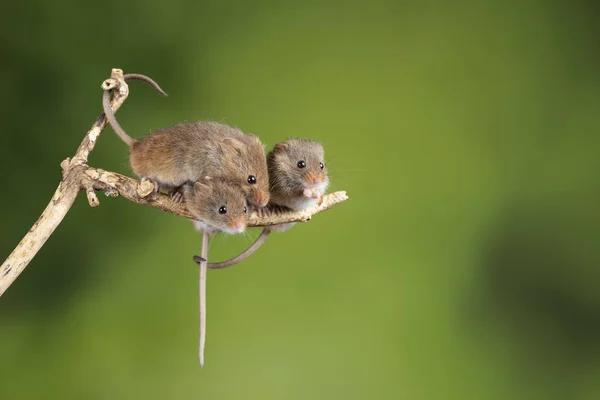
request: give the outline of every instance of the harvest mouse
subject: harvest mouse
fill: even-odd
[[[321,144],[308,139],[293,138],[283,142],[277,143],[267,157],[267,162],[270,181],[271,202],[278,205],[282,205],[294,210],[301,210],[309,208],[315,205],[324,193],[329,183],[328,171],[324,163],[324,150]]]
[[[271,204],[283,206],[295,210],[303,210],[315,206],[324,193],[329,183],[328,171],[324,162],[324,150],[321,144],[307,139],[293,138],[283,142],[277,143],[267,157],[271,195]],[[251,246],[239,255],[229,260],[219,263],[208,263],[208,268],[217,269],[229,267],[245,259],[261,246],[272,231],[278,231],[283,232],[296,224],[290,223],[271,226],[264,228],[260,235]],[[193,258],[197,262],[203,261],[197,256]]]
[[[224,232],[230,234],[242,233],[246,228],[246,216],[247,210],[246,197],[243,191],[237,186],[221,180],[205,177],[196,182],[190,182],[183,185],[183,190],[186,206],[196,220],[193,221],[197,229],[203,231],[203,251],[207,251],[209,235],[218,232]],[[206,334],[206,263],[200,263],[199,291],[200,301],[199,300],[200,313],[199,317],[200,323],[199,358],[200,366],[204,365],[204,350]]]
[[[155,192],[163,189],[168,190],[176,201],[181,201],[182,195],[180,188],[185,182],[194,182],[204,176],[209,176],[216,179],[226,179],[241,187],[251,203],[259,208],[265,206],[269,200],[269,186],[264,147],[256,136],[244,134],[241,130],[213,121],[202,121],[191,123],[182,123],[156,131],[139,140],[131,138],[119,125],[110,106],[110,94],[105,90],[103,98],[104,111],[113,129],[121,139],[130,149],[130,163],[133,170],[143,180],[155,181]]]

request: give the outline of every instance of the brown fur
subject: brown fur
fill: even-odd
[[[133,170],[139,177],[145,177],[157,182],[164,189],[177,187],[189,181],[194,182],[204,176],[228,181],[241,187],[252,203],[260,207],[266,205],[269,199],[269,186],[264,147],[256,136],[244,134],[241,130],[214,121],[203,121],[199,122],[178,124],[152,133],[142,140],[135,140],[131,146],[130,162]],[[256,184],[250,184],[247,180],[250,175],[256,176]]]
[[[271,203],[288,207],[297,210],[306,209],[318,203],[319,199],[324,193],[329,182],[327,169],[324,164],[324,150],[322,145],[311,140],[294,138],[275,145],[273,150],[268,154],[267,159],[271,189]],[[227,268],[244,260],[260,248],[272,231],[284,232],[296,223],[285,223],[271,226],[264,228],[261,234],[251,246],[237,256],[221,263],[207,263],[208,268]],[[304,168],[298,168],[298,161],[304,161],[306,164]],[[323,169],[319,166],[323,162]]]
[[[293,200],[303,198],[303,190],[313,187],[317,187],[325,189],[328,183],[328,171],[326,166],[321,170],[320,163],[324,163],[324,150],[322,144],[307,139],[293,138],[275,145],[273,150],[267,156],[271,197],[271,202],[297,209],[299,207],[293,205]],[[305,168],[301,168],[297,165],[299,161],[303,161],[307,164]]]
[[[219,231],[223,231],[229,233],[240,233],[240,231],[236,231],[236,224],[246,229],[246,198],[243,192],[236,186],[231,185],[224,181],[212,179],[203,179],[193,184],[189,183],[184,185],[184,198],[188,209],[194,216],[197,221],[201,221],[204,224],[202,230],[207,230],[211,233]],[[219,209],[224,206],[228,211],[224,214],[219,213]]]

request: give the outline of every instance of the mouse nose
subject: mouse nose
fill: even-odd
[[[268,203],[269,199],[269,195],[258,191],[259,192],[256,192],[254,197],[256,205],[260,207],[265,207]]]
[[[312,172],[308,172],[304,178],[305,182],[311,185],[317,184],[318,182],[318,178],[316,174]]]
[[[246,226],[245,221],[244,221],[241,219],[231,220],[230,226],[233,230],[239,233],[243,232],[245,230]]]

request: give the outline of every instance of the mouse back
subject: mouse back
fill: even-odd
[[[189,181],[195,182],[204,176],[234,182],[242,189],[251,203],[259,208],[265,206],[269,200],[269,180],[264,147],[256,136],[244,134],[240,129],[212,121],[201,121],[189,123],[182,123],[153,132],[141,140],[134,142],[131,147],[130,163],[136,175],[156,181],[163,187],[177,187]]]
[[[266,162],[266,155],[264,146],[257,136],[243,133],[240,129],[214,121],[201,121],[194,123],[195,127],[200,136],[209,137],[219,144],[213,152],[206,152],[205,157],[215,157],[211,162],[216,168],[207,172],[208,175],[237,182],[246,194],[250,203],[257,207],[263,207],[269,202],[269,177]]]

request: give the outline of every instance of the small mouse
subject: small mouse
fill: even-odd
[[[245,231],[247,223],[246,219],[247,207],[245,194],[238,186],[222,180],[205,177],[196,182],[189,182],[183,185],[183,194],[187,208],[195,216],[193,222],[197,230],[203,231],[203,253],[206,258],[209,235],[219,232],[224,232],[228,234],[238,234]],[[200,327],[199,332],[200,336],[199,343],[199,362],[202,367],[204,363],[204,349],[206,337],[206,267],[205,259],[199,257],[200,268],[199,279],[199,315]]]
[[[328,170],[325,165],[324,156],[324,149],[321,144],[311,140],[298,138],[293,138],[283,142],[277,143],[267,157],[271,195],[269,206],[274,205],[284,206],[294,210],[303,210],[315,206],[324,193],[329,183]],[[208,268],[215,269],[222,269],[236,264],[244,260],[261,246],[272,231],[283,232],[296,224],[294,223],[274,225],[264,228],[260,235],[250,247],[236,257],[220,263],[208,263]],[[196,256],[193,261],[199,262],[203,260]]]
[[[203,121],[179,124],[156,131],[139,140],[131,138],[119,125],[110,106],[110,93],[106,90],[103,97],[104,111],[114,131],[130,149],[130,163],[133,170],[143,180],[155,181],[155,191],[168,190],[176,201],[182,201],[181,186],[187,182],[194,182],[204,176],[209,176],[216,179],[226,179],[242,188],[252,205],[261,208],[269,202],[269,183],[264,146],[256,136],[243,133],[240,129],[212,121]]]
[[[243,233],[246,228],[246,222],[247,206],[245,194],[239,187],[223,180],[205,177],[194,183],[189,182],[183,185],[183,190],[186,207],[195,216],[194,225],[197,230],[211,234],[219,232],[224,232],[228,234],[236,234]]]
[[[324,150],[321,144],[308,139],[292,138],[284,142],[277,143],[267,157],[267,161],[270,183],[271,202],[278,205],[282,205],[294,210],[303,210],[315,205],[324,193],[329,183],[328,172],[324,160]]]

